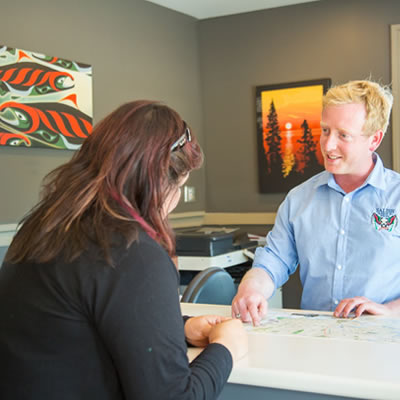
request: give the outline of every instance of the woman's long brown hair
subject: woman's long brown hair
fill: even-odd
[[[59,167],[47,175],[44,181],[42,199],[21,222],[21,226],[7,252],[6,261],[13,263],[28,261],[40,263],[51,261],[60,255],[68,262],[77,258],[91,241],[101,248],[108,263],[112,265],[110,250],[113,235],[120,232],[125,238],[128,247],[138,236],[138,220],[143,219],[151,231],[155,231],[159,242],[172,255],[175,249],[174,234],[162,210],[169,192],[177,189],[178,182],[193,169],[200,167],[203,158],[201,149],[195,137],[177,150],[171,152],[171,146],[185,132],[186,124],[175,111],[160,103],[142,100],[124,104],[97,124],[92,133],[84,142],[81,148],[69,162]]]

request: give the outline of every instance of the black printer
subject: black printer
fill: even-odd
[[[250,242],[246,233],[241,232],[239,227],[229,227],[201,226],[201,227],[177,229],[175,232],[176,234],[176,254],[179,256],[196,256],[211,257],[230,252],[254,246],[254,242]]]

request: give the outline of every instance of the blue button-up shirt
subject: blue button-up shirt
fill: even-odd
[[[340,300],[357,296],[365,296],[375,302],[382,304],[400,298],[400,228],[399,224],[400,210],[400,174],[385,168],[379,156],[375,155],[375,166],[363,185],[350,193],[345,193],[336,183],[332,174],[324,171],[291,190],[279,208],[274,227],[267,237],[266,247],[257,249],[253,266],[263,268],[268,272],[277,288],[284,284],[299,265],[303,291],[301,307],[305,309],[324,310],[333,311]]]

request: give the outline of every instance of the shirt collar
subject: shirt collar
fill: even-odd
[[[315,177],[315,188],[316,188],[323,185],[327,185],[330,181],[331,178],[333,178],[333,175],[325,170],[325,171],[322,172]]]
[[[386,190],[386,182],[384,176],[384,168],[383,163],[377,152],[372,155],[375,165],[373,169],[362,186],[366,186],[368,184],[382,190]],[[316,176],[315,187],[318,187],[323,185],[327,185],[337,190],[339,187],[336,182],[332,173],[325,171]]]
[[[385,169],[383,165],[383,163],[381,159],[377,153],[373,153],[373,157],[375,164],[375,165],[369,176],[367,178],[365,182],[365,184],[369,184],[379,189],[385,190],[387,185],[386,186],[385,173]]]

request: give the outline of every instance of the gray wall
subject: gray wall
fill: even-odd
[[[2,7],[2,21],[0,25],[0,44],[43,53],[86,63],[93,65],[94,117],[95,123],[120,104],[130,100],[144,98],[164,101],[179,112],[192,126],[203,142],[202,128],[203,120],[200,93],[198,30],[198,20],[140,0],[15,0]],[[40,181],[49,171],[70,159],[72,152],[41,149],[31,149],[3,147],[0,151],[0,223],[15,223],[38,201]],[[196,186],[198,202],[180,205],[178,211],[205,210],[204,185],[204,168],[191,175],[190,182]]]
[[[234,212],[275,211],[284,194],[258,194],[255,110],[255,86],[330,77],[333,83],[340,83],[353,79],[373,78],[386,84],[390,82],[390,24],[400,23],[400,2],[396,0],[324,0],[317,2],[201,21],[200,26],[200,56],[204,108],[204,126],[206,134],[206,153],[207,212]],[[379,150],[385,164],[391,168],[391,134],[389,131]]]
[[[400,23],[400,2],[396,0],[326,0],[305,4],[200,21],[141,0],[36,0],[16,0],[7,3],[0,27],[0,43],[11,46],[88,63],[93,66],[94,106],[95,122],[121,103],[132,99],[147,98],[162,100],[177,110],[198,133],[206,155],[205,168],[191,175],[190,182],[196,186],[198,202],[178,205],[177,212],[204,210],[211,212],[259,212],[275,211],[284,194],[268,195],[258,194],[255,112],[255,86],[328,77],[335,83],[371,76],[385,83],[390,83],[390,24]],[[45,174],[71,157],[72,152],[51,150],[0,148],[0,223],[16,223],[37,201],[41,179]],[[391,167],[391,135],[389,131],[379,151],[386,165]]]

